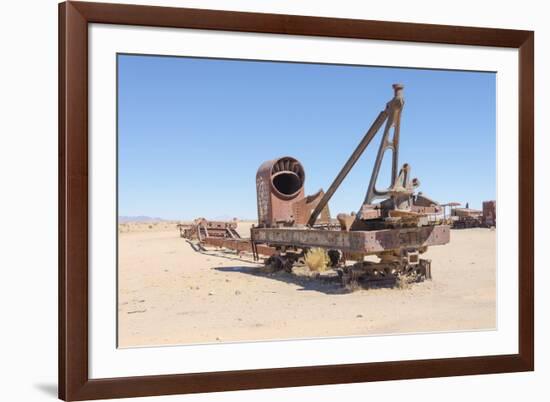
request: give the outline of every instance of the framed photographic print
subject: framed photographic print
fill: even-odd
[[[59,7],[59,396],[66,401],[525,371],[534,370],[533,259],[533,182],[534,32],[526,31],[98,3],[64,2]]]

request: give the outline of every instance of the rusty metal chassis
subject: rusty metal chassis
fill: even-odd
[[[259,254],[267,257],[265,262],[267,267],[274,270],[283,269],[291,273],[293,264],[309,249],[316,247],[327,249],[332,261],[335,251],[342,254],[333,262],[338,271],[342,285],[352,288],[354,283],[363,282],[394,285],[398,279],[405,277],[416,282],[431,278],[431,261],[418,256],[430,246],[444,244],[449,241],[450,233],[449,225],[398,228],[364,231],[357,230],[353,231],[331,230],[327,228],[300,228],[292,227],[270,228],[251,228],[251,239],[208,236],[203,237],[199,236],[199,244],[230,249],[240,252],[252,252],[255,261],[259,260]],[[346,256],[360,255],[360,259],[353,266],[346,266]],[[375,255],[380,258],[380,262],[364,261],[364,255]]]
[[[264,255],[268,257],[273,255],[277,253],[276,248],[267,245],[261,244],[255,244],[249,239],[232,239],[217,237],[206,237],[201,239],[200,243],[206,245],[221,248],[225,248],[233,250],[239,252],[252,252],[255,260],[258,260],[258,254]]]
[[[386,229],[367,231],[349,231],[296,228],[291,227],[283,228],[251,228],[251,244],[258,245],[263,244],[278,248],[284,247],[305,248],[318,247],[328,249],[334,249],[349,253],[354,253],[366,255],[379,254],[394,250],[407,249],[418,249],[429,246],[445,244],[449,241],[450,232],[449,226],[442,225],[438,226],[430,226],[407,228]]]
[[[419,257],[420,253],[426,250],[428,246],[445,244],[449,241],[450,229],[447,225],[387,229],[367,231],[347,231],[299,228],[251,228],[251,237],[252,251],[255,259],[259,258],[259,247],[268,247],[272,250],[276,250],[265,263],[277,265],[277,269],[284,269],[290,272],[293,264],[304,250],[315,247],[340,251],[342,258],[340,266],[337,271],[344,286],[349,286],[360,281],[393,285],[401,277],[407,277],[412,280],[417,281],[431,278],[431,261]],[[350,256],[355,254],[361,257],[353,266],[345,266],[346,255]],[[381,262],[363,261],[364,255],[377,255]]]
[[[268,257],[287,250],[307,249],[317,247],[333,250],[338,250],[344,253],[367,255],[379,255],[394,251],[402,250],[414,252],[416,250],[435,245],[446,244],[449,240],[450,232],[447,225],[375,230],[369,231],[347,231],[324,229],[316,229],[287,227],[283,228],[251,228],[251,239],[212,237],[208,236],[198,239],[201,243],[216,247],[223,247],[240,252],[252,252],[256,261],[260,254]]]

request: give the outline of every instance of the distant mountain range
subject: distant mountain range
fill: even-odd
[[[118,222],[120,223],[135,222],[153,222],[164,221],[164,219],[158,217],[140,216],[119,216],[118,218]]]
[[[118,223],[139,222],[151,222],[172,221],[185,221],[185,219],[164,219],[159,217],[141,216],[118,216]],[[235,217],[228,215],[220,215],[213,218],[206,218],[210,220],[221,221],[232,221]],[[238,218],[238,221],[255,221],[256,218],[252,219]],[[191,219],[187,221],[191,221]]]

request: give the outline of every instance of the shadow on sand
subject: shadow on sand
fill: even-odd
[[[260,267],[234,266],[228,267],[218,267],[212,268],[218,271],[227,273],[231,272],[245,274],[282,282],[299,286],[298,291],[314,291],[332,295],[344,294],[348,294],[350,291],[341,286],[340,279],[336,276],[320,276],[316,277],[312,276],[299,275],[283,271],[279,271],[274,273],[267,273]]]
[[[296,272],[290,273],[282,271],[271,273],[264,270],[261,262],[253,260],[250,254],[239,255],[236,251],[225,249],[206,249],[190,241],[186,241],[195,252],[211,257],[222,258],[243,263],[243,262],[257,265],[255,266],[243,266],[213,267],[212,269],[222,272],[233,272],[255,276],[300,286],[296,291],[314,291],[326,294],[335,295],[343,295],[351,293],[356,290],[361,289],[394,288],[396,284],[376,283],[366,283],[360,282],[355,284],[351,287],[346,287],[342,286],[339,276],[325,274],[317,276],[311,275],[297,274]]]

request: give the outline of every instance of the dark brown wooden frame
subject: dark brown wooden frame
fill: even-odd
[[[206,392],[420,378],[527,371],[534,370],[534,88],[534,32],[526,31],[373,21],[191,9],[97,3],[67,2],[59,5],[59,398],[66,400],[77,400]],[[101,379],[89,379],[88,372],[88,27],[89,23],[99,23],[317,36],[519,48],[519,262],[519,354],[509,355],[319,366]]]

